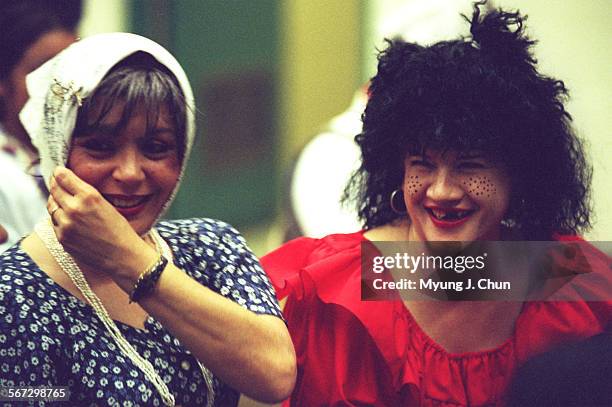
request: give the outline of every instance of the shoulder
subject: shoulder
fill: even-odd
[[[299,292],[305,288],[305,280],[322,283],[330,279],[335,280],[334,286],[343,284],[343,279],[354,272],[359,272],[361,244],[367,242],[362,231],[349,234],[332,234],[320,239],[302,237],[289,242],[261,258],[262,266],[272,281],[281,299],[294,291]]]
[[[249,250],[245,240],[235,228],[225,222],[206,218],[192,218],[188,219],[165,221],[158,222],[157,228],[161,236],[168,241],[173,250],[186,249],[197,249],[197,254],[204,250],[210,257],[216,253],[223,252],[227,254],[233,253],[241,253]]]
[[[0,254],[0,293],[13,297],[26,295],[27,292],[33,294],[42,287],[40,286],[45,284],[45,276],[38,272],[37,268],[30,258],[22,251],[17,244]]]
[[[0,325],[2,331],[16,333],[15,328],[22,334],[27,334],[40,335],[39,328],[45,331],[45,327],[49,322],[48,316],[56,312],[60,304],[60,295],[48,278],[18,246],[14,246],[0,255],[0,317]]]
[[[271,267],[278,262],[297,267],[306,265],[311,261],[313,261],[340,253],[359,249],[361,244],[367,241],[364,236],[364,232],[360,231],[355,233],[343,234],[333,234],[320,238],[301,237],[290,241],[262,257],[262,264],[266,265]]]
[[[28,255],[21,249],[19,245],[15,245],[0,254],[0,290],[13,295],[25,293],[30,293],[29,295],[35,297],[39,291],[48,291],[50,280],[38,267]]]
[[[245,260],[250,263],[258,263],[248,247],[245,240],[235,228],[225,222],[204,218],[194,218],[181,220],[163,221],[157,225],[158,232],[168,243],[175,254],[180,265],[188,269],[190,265],[199,264],[201,269],[207,269],[220,270],[234,267]]]
[[[275,299],[274,291],[258,260],[248,247],[245,240],[235,228],[225,222],[202,218],[160,222],[157,227],[160,234],[169,244],[175,255],[175,262],[193,278],[210,289],[252,311],[280,316],[280,310]]]
[[[198,234],[205,231],[214,231],[223,230],[227,228],[231,228],[231,226],[225,222],[208,218],[189,218],[187,219],[163,220],[158,223],[156,227],[161,233],[172,234],[182,233],[193,234]]]

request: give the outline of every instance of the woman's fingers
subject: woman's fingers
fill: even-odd
[[[93,205],[99,204],[102,199],[98,191],[90,185],[81,179],[69,169],[61,167],[57,167],[51,180],[50,185],[50,195],[54,198],[56,202],[63,210],[70,211],[74,210],[79,211],[89,209]]]
[[[91,186],[81,179],[69,169],[64,167],[58,167],[54,170],[54,174],[52,180],[52,185],[55,179],[55,183],[59,186],[69,194],[73,196],[83,192],[88,193],[93,189]]]
[[[50,214],[54,211],[56,207],[59,208],[59,206],[53,197],[54,196],[50,194],[48,198],[46,206],[47,210],[49,213]]]
[[[49,214],[52,218],[55,212],[60,209],[60,206],[56,201],[53,196],[54,195],[49,195],[48,201],[46,207]]]
[[[59,220],[61,213],[61,207],[50,193],[46,207],[47,205],[47,210],[53,223],[56,227],[59,225]]]
[[[69,193],[57,180],[55,175],[51,177],[49,192],[50,192],[47,207],[47,209],[50,213],[54,208],[51,202],[52,202],[57,206],[66,208],[69,203],[69,201],[73,196],[74,194]]]

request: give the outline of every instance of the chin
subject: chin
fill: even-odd
[[[426,241],[458,241],[465,242],[482,241],[499,240],[500,232],[501,229],[492,225],[486,227],[480,222],[473,222],[478,219],[473,219],[472,222],[468,222],[456,228],[442,229],[433,224],[426,224],[423,230],[422,236],[424,236]]]
[[[144,222],[137,220],[139,221],[130,221],[129,223],[132,228],[138,235],[142,236],[146,234],[151,228],[153,226],[149,223],[144,224]]]

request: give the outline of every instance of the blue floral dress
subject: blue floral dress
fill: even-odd
[[[144,375],[118,348],[91,307],[82,302],[50,279],[19,246],[15,245],[0,255],[0,386],[8,387],[25,386],[68,386],[70,390],[70,405],[157,406],[163,404],[157,391]],[[258,261],[236,230],[222,222],[206,219],[192,219],[177,221],[162,221],[156,228],[172,249],[175,264],[199,282],[227,298],[254,312],[282,317],[274,292]],[[206,405],[207,387],[197,362],[190,352],[157,321],[149,315],[143,330],[116,322],[125,337],[140,354],[151,362],[175,397],[177,405],[190,406]],[[239,393],[213,376],[216,406],[234,406],[238,403]]]

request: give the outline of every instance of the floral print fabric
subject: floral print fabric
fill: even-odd
[[[137,367],[122,354],[90,306],[82,302],[50,279],[19,246],[15,245],[0,255],[0,386],[70,386],[70,405],[152,406],[163,405],[158,393]],[[258,261],[236,230],[222,222],[206,219],[192,219],[177,221],[162,221],[156,228],[172,249],[175,264],[203,285],[254,312],[282,317],[272,288]],[[145,322],[144,330],[116,322],[122,333],[141,355],[151,362],[174,395],[177,405],[197,406],[206,404],[206,385],[196,359],[157,321],[150,315]],[[215,406],[237,405],[239,393],[214,377]]]

